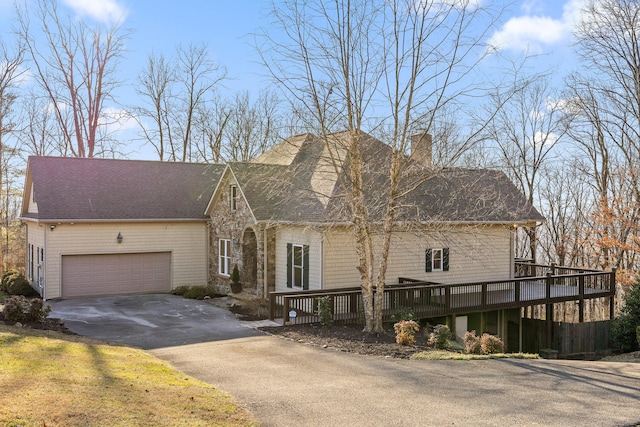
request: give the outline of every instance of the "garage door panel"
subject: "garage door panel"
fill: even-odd
[[[156,252],[154,253],[108,254],[90,255],[66,255],[62,257],[62,296],[66,298],[75,296],[106,295],[152,292],[168,292],[171,288],[171,252]]]

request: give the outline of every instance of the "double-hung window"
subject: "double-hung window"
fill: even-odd
[[[287,287],[303,289],[309,289],[309,246],[297,244],[287,243]]]
[[[434,248],[432,249],[427,249],[425,255],[426,272],[443,271],[449,271],[449,248]]]
[[[230,267],[231,251],[231,241],[227,239],[219,239],[219,252],[218,256],[219,274],[221,275],[230,276]]]
[[[34,247],[32,244],[28,244],[28,248],[27,253],[28,259],[27,264],[28,262],[28,279],[33,282],[34,274]]]

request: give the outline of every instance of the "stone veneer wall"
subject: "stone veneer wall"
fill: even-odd
[[[243,272],[242,242],[244,231],[247,227],[253,224],[253,218],[250,210],[240,192],[241,188],[237,187],[237,204],[235,212],[231,210],[230,196],[230,186],[236,182],[229,180],[230,174],[224,177],[217,195],[212,205],[209,226],[209,283],[218,287],[221,292],[227,292],[229,285],[229,277],[220,275],[218,271],[219,239],[231,239],[231,256],[230,271],[236,263],[239,269]],[[256,232],[258,239],[258,253],[260,253],[260,234]],[[262,273],[258,271],[259,282]]]

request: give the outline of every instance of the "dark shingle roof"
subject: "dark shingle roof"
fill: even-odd
[[[351,218],[347,202],[343,196],[340,178],[348,183],[349,165],[348,151],[344,147],[346,133],[334,134],[334,158],[340,158],[336,169],[327,152],[326,145],[323,140],[308,134],[295,136],[277,145],[272,153],[268,152],[256,160],[261,163],[230,163],[257,221],[312,222],[349,222]],[[503,172],[483,169],[448,169],[426,168],[408,160],[408,164],[401,185],[401,192],[407,192],[400,200],[396,216],[399,221],[507,223],[515,222],[519,223],[544,221],[544,217],[529,203]],[[383,219],[387,193],[389,186],[388,178],[391,147],[365,133],[362,140],[363,154],[365,166],[365,191],[370,219],[379,221]]]
[[[44,220],[104,220],[205,219],[205,210],[214,189],[224,169],[224,165],[212,165],[184,163],[86,158],[29,157],[27,185],[25,189],[22,217]],[[28,214],[26,204],[31,184],[38,209],[38,214]]]

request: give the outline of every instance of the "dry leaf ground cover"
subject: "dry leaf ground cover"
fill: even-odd
[[[180,373],[167,364],[141,350],[108,344],[78,336],[66,335],[50,331],[39,331],[0,324],[0,426],[78,426],[97,425],[120,426],[211,426],[248,426],[257,424],[253,416],[227,393]]]

